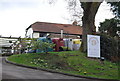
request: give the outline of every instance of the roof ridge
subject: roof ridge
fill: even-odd
[[[26,29],[32,28],[34,30],[32,31],[37,31],[50,32],[58,32],[56,33],[60,32],[61,29],[63,29],[65,33],[66,32],[73,34],[82,34],[82,27],[81,26],[77,26],[70,24],[62,24],[58,23],[60,24],[56,23],[44,22],[38,22],[38,21],[34,23],[29,26],[30,27]]]
[[[38,23],[42,23],[51,24],[62,25],[69,25],[74,26],[71,24],[67,24],[57,23],[47,22],[43,22],[37,21],[34,23],[32,24]]]

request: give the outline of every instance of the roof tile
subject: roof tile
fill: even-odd
[[[60,33],[61,31],[62,28],[64,32],[64,33],[75,34],[83,35],[82,34],[82,27],[78,26],[76,26],[69,24],[58,24],[54,23],[40,22],[36,22],[32,24],[31,27],[33,30],[34,31],[45,32],[49,32]]]

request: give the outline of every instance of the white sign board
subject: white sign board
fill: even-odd
[[[87,56],[90,57],[100,57],[100,36],[92,35],[87,35],[87,48],[88,52],[87,50]]]

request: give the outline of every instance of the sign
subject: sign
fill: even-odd
[[[87,56],[90,57],[100,57],[100,36],[92,35],[87,35],[87,48],[88,52],[87,50]]]

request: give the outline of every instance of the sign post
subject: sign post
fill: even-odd
[[[100,58],[100,36],[92,35],[87,35],[87,48],[88,52],[87,50],[87,56],[90,57],[96,57]]]

